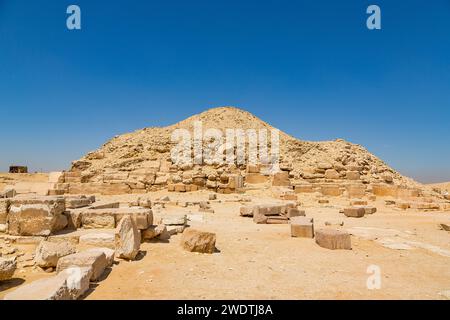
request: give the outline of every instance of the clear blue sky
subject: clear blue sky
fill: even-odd
[[[422,1],[411,0],[367,1],[263,1],[236,0],[174,1],[101,0],[46,1],[0,0],[0,171],[6,171],[11,163],[28,165],[31,170],[52,170],[67,169],[72,161],[95,149],[115,135],[150,126],[170,124],[214,106],[233,105],[243,108],[298,138],[309,140],[331,140],[339,137],[363,145],[402,173],[426,182],[450,180],[450,2],[446,0]],[[377,3],[382,9],[382,31],[369,31],[366,27],[366,7]],[[82,13],[82,31],[69,31],[66,27],[66,7],[71,4],[80,5]]]

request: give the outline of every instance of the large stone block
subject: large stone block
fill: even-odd
[[[43,203],[39,204],[16,204],[11,206],[8,216],[9,232],[12,235],[35,236],[47,236],[56,231],[60,230],[63,225],[60,218],[63,217],[61,209],[58,204],[48,204]],[[62,208],[64,211],[64,204]]]
[[[349,208],[344,208],[344,215],[348,217],[352,217],[357,218],[363,217],[365,214],[365,209],[361,207],[347,207]]]
[[[359,180],[360,178],[360,173],[357,171],[347,171],[346,174],[346,179],[349,180]]]
[[[349,184],[345,187],[349,198],[363,198],[365,195],[366,190],[366,186],[362,184],[358,184],[357,183],[353,184]]]
[[[115,231],[115,243],[116,257],[129,260],[134,260],[139,252],[141,236],[134,222],[130,216],[124,216],[120,221]]]
[[[59,259],[65,256],[76,253],[76,248],[71,243],[67,242],[51,242],[42,240],[36,249],[35,254],[35,261],[37,265],[43,268],[56,267]]]
[[[184,214],[171,214],[161,217],[161,223],[165,225],[185,225],[187,220],[186,214],[182,213]]]
[[[20,287],[12,292],[5,295],[4,299],[7,300],[76,300],[86,292],[89,288],[91,273],[91,269],[85,267],[83,268],[70,268],[66,269],[55,276],[38,280]]]
[[[15,258],[4,258],[0,257],[0,281],[7,280],[9,280],[13,276],[16,269],[16,262]]]
[[[58,261],[56,270],[58,273],[64,270],[69,268],[76,267],[82,268],[84,267],[91,269],[90,281],[95,281],[100,278],[104,271],[108,263],[106,256],[103,252],[88,251],[81,252],[65,256],[59,259]]]
[[[243,206],[241,207],[240,208],[240,215],[246,217],[252,217],[253,215],[254,206]]]
[[[210,253],[210,254],[215,251],[216,235],[215,233],[205,232],[193,229],[187,229],[183,234],[181,240],[181,244],[184,249],[191,252]]]
[[[305,216],[305,212],[304,210],[300,210],[296,208],[289,208],[287,212],[287,217],[290,218],[296,217],[299,216]]]
[[[320,229],[315,232],[315,240],[318,245],[324,248],[333,250],[338,249],[342,249],[351,250],[351,239],[350,234],[344,231],[332,229],[326,229]]]
[[[313,238],[314,236],[314,232],[313,219],[311,218],[304,217],[300,216],[296,216],[296,217],[291,218],[291,235],[292,237],[296,237]]]

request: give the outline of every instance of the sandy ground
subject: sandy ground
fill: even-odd
[[[155,212],[155,217],[173,212],[184,212],[198,218],[203,216],[203,221],[191,221],[189,227],[217,233],[217,252],[211,255],[186,252],[179,245],[181,235],[172,236],[168,242],[150,242],[141,244],[142,256],[138,261],[127,262],[120,260],[105,275],[104,279],[93,285],[85,299],[444,299],[439,293],[450,289],[450,233],[439,229],[438,223],[450,223],[450,212],[428,212],[402,211],[386,207],[381,199],[374,203],[379,209],[377,213],[360,218],[348,218],[339,212],[340,207],[347,205],[349,200],[330,197],[330,204],[320,206],[314,196],[300,196],[307,215],[314,219],[316,229],[324,227],[325,221],[336,222],[344,221],[343,229],[353,230],[356,226],[373,237],[372,241],[359,235],[352,237],[353,250],[339,250],[333,251],[319,247],[313,239],[291,238],[289,225],[258,225],[253,223],[252,218],[239,217],[240,202],[227,202],[238,195],[218,195],[219,203],[211,203],[215,213],[199,213],[195,207],[168,206],[160,212]],[[0,284],[0,298],[19,285],[51,274],[32,267],[18,270],[15,278]],[[385,237],[385,232],[398,234],[388,238],[397,241],[404,240],[417,245],[408,250],[399,250],[386,247],[373,239]],[[180,194],[159,192],[149,195],[154,199],[166,193],[172,200],[205,200],[209,193],[203,192]],[[381,289],[368,290],[366,283],[369,276],[367,270],[370,265],[379,266],[381,273]],[[138,196],[124,195],[102,197],[126,202]],[[253,203],[270,201],[265,194],[255,194],[251,197]],[[26,248],[22,245],[21,250],[32,252],[34,246],[30,245]]]

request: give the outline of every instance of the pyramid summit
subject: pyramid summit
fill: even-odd
[[[280,186],[302,189],[320,190],[325,186],[338,196],[352,188],[361,194],[376,188],[381,188],[382,192],[396,194],[398,187],[409,191],[405,194],[416,194],[422,185],[407,177],[403,176],[363,147],[340,139],[318,142],[299,140],[279,130],[279,164],[282,172],[272,175],[263,163],[255,165],[217,164],[200,163],[191,165],[179,166],[171,159],[171,151],[175,144],[172,138],[173,130],[184,129],[192,133],[196,123],[201,123],[203,132],[209,129],[217,129],[225,132],[226,129],[258,130],[265,129],[269,131],[276,128],[247,111],[234,107],[227,106],[209,109],[172,125],[165,127],[150,127],[115,137],[96,150],[73,162],[70,172],[66,173],[68,185],[64,186],[69,193],[76,192],[89,186],[104,193],[141,193],[168,188],[183,191],[193,191],[204,188],[214,191],[230,193],[247,186],[257,187]],[[230,176],[238,180],[230,182]]]

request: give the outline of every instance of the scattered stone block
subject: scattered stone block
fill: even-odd
[[[141,236],[133,220],[128,216],[124,216],[118,225],[115,231],[115,244],[116,256],[123,259],[130,260],[134,260],[138,253],[139,252]]]
[[[172,226],[167,226],[166,229],[170,236],[180,233],[183,233],[186,227],[185,225],[170,225]]]
[[[93,210],[100,209],[108,209],[119,208],[121,203],[117,202],[100,201],[92,204],[89,208],[90,209],[95,209]]]
[[[59,259],[57,265],[56,270],[58,273],[64,270],[69,268],[76,267],[82,268],[84,267],[91,269],[90,281],[94,281],[98,280],[103,273],[105,269],[108,264],[106,256],[103,252],[97,252],[88,250],[77,253],[65,256]]]
[[[329,200],[325,199],[319,199],[318,202],[320,204],[328,204],[329,202]]]
[[[253,215],[254,206],[243,206],[241,207],[240,208],[240,215],[244,217],[252,217]]]
[[[183,234],[181,240],[181,244],[184,249],[191,252],[208,253],[212,253],[215,251],[216,235],[215,233],[205,232],[193,229],[187,229]]]
[[[59,259],[65,256],[76,253],[76,248],[72,244],[68,242],[57,242],[41,241],[36,249],[35,254],[35,260],[36,264],[42,268],[56,267]]]
[[[254,208],[253,217],[253,221],[257,224],[266,224],[268,219],[268,217],[264,214],[265,210],[261,210],[260,206],[255,206]],[[261,212],[262,211],[264,212]]]
[[[333,250],[338,249],[342,249],[351,250],[351,239],[350,234],[344,231],[332,229],[324,228],[326,229],[320,229],[315,232],[315,239],[317,244],[321,247]]]
[[[0,257],[0,281],[7,280],[11,279],[16,269],[17,265],[15,258],[4,258]]]
[[[365,214],[373,214],[377,212],[377,208],[373,206],[359,206],[365,210]]]
[[[439,225],[441,229],[446,231],[450,231],[450,224],[448,224],[440,223]]]
[[[313,219],[301,216],[296,216],[292,218],[291,219],[291,235],[292,237],[296,237],[313,238],[314,234]]]
[[[185,225],[186,223],[187,217],[186,219],[186,214],[169,214],[171,215],[166,215],[161,218],[161,223],[165,225]]]
[[[161,234],[165,234],[168,232],[167,229],[166,225],[162,224],[154,226],[151,226],[145,230],[142,231],[142,239],[145,240],[150,240],[155,238],[161,235]]]
[[[348,217],[360,218],[364,216],[365,214],[365,209],[361,207],[352,207],[350,208],[344,208],[344,215]]]
[[[211,200],[216,200],[217,199],[217,195],[213,193],[211,193],[210,195],[209,193],[208,199]]]

